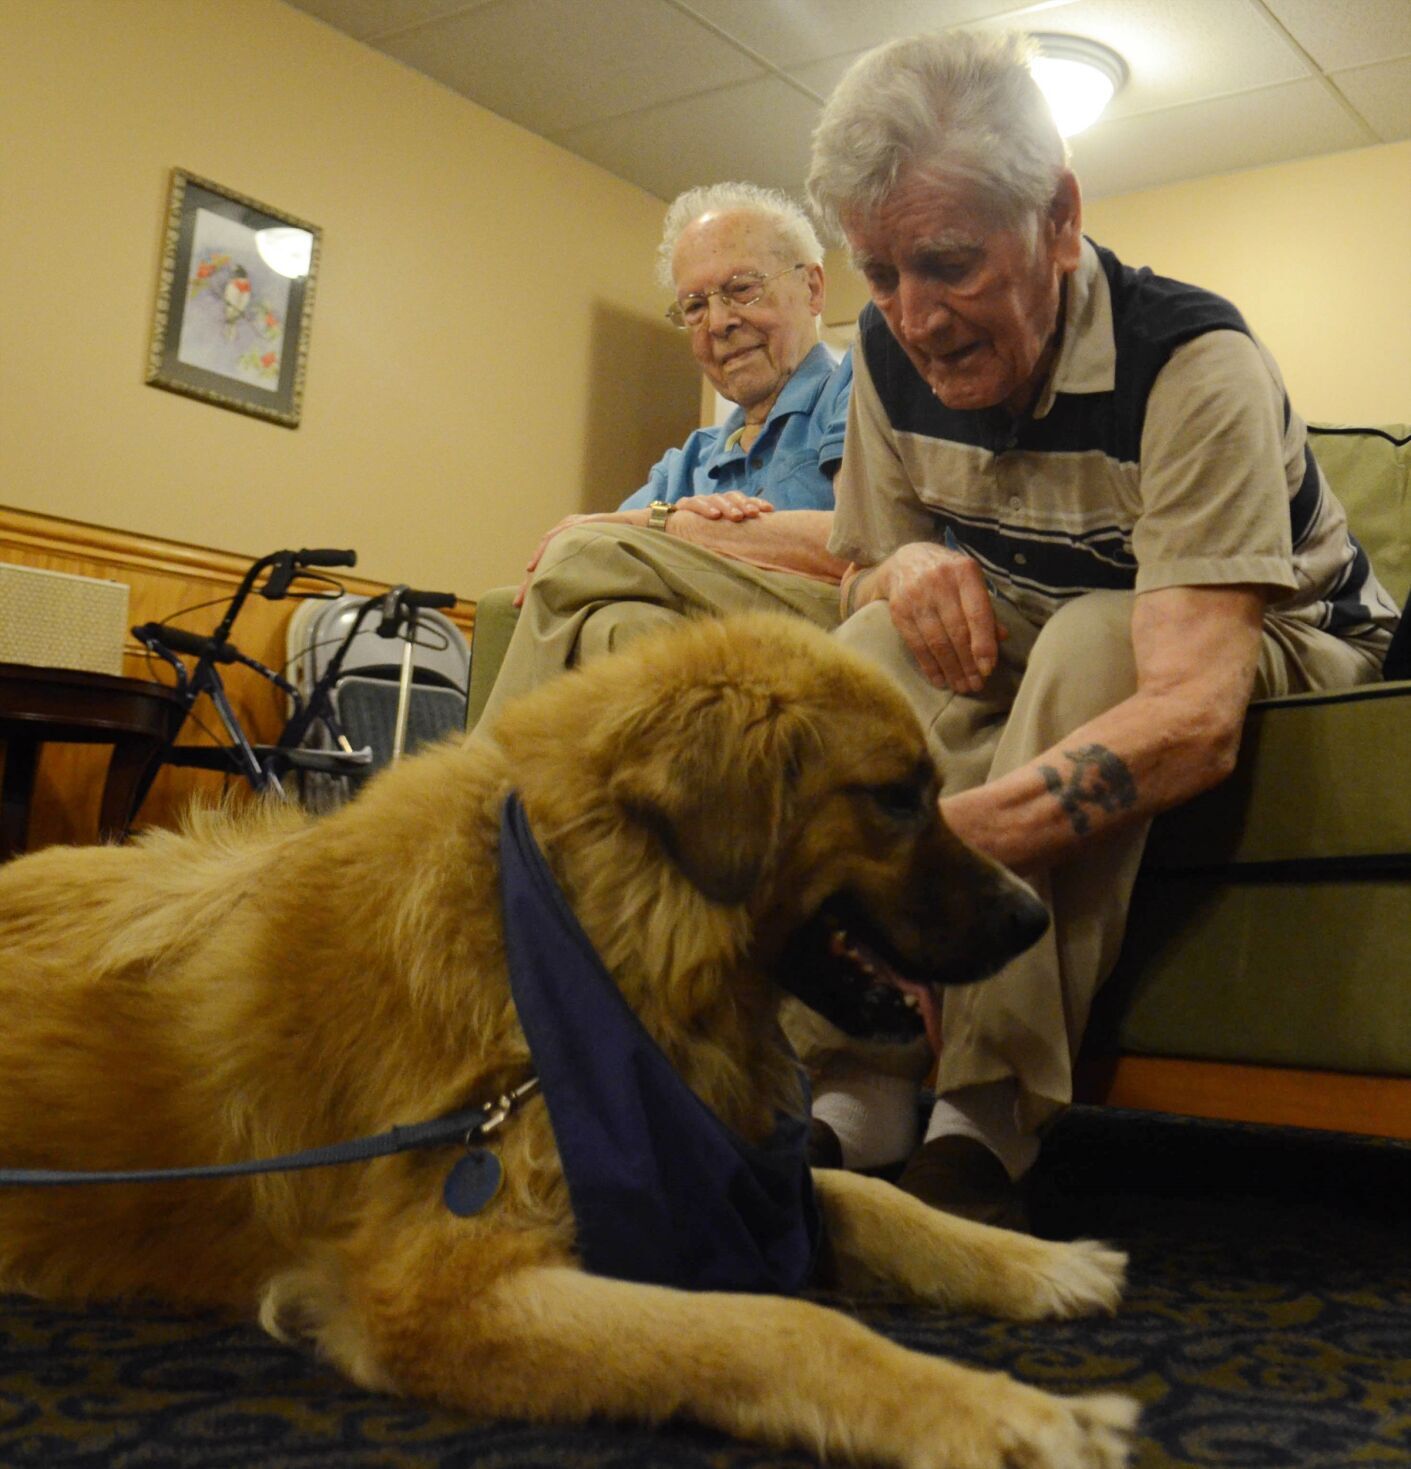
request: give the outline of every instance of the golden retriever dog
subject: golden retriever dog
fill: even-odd
[[[500,887],[503,809],[512,790],[552,877],[632,1023],[727,1133],[753,1148],[775,1133],[779,1112],[802,1108],[796,1061],[781,1043],[777,1011],[786,988],[858,1034],[914,1038],[934,985],[977,980],[1035,938],[1045,919],[1026,887],[953,837],[938,817],[935,779],[915,717],[885,678],[799,620],[756,616],[691,624],[574,671],[507,709],[491,734],[399,762],[333,815],[194,816],[184,833],[151,832],[130,846],[48,849],[0,867],[0,1167],[81,1170],[157,1169],[272,1157],[490,1103],[536,1069],[512,996]],[[729,1433],[845,1461],[933,1469],[1106,1469],[1126,1463],[1134,1406],[1114,1395],[1067,1399],[897,1346],[841,1313],[798,1297],[644,1282],[587,1268],[546,1081],[485,1142],[503,1180],[483,1207],[453,1210],[444,1190],[465,1148],[447,1145],[349,1166],[191,1182],[0,1188],[0,1288],[59,1299],[146,1297],[255,1314],[273,1334],[307,1341],[366,1389],[418,1396],[480,1414],[546,1420],[691,1418]],[[813,1280],[826,1288],[1029,1320],[1115,1310],[1125,1260],[1099,1244],[1046,1242],[948,1217],[872,1178],[816,1169],[809,1194],[824,1227]],[[606,1229],[632,1226],[630,1199]]]

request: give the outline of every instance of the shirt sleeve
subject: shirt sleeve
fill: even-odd
[[[935,520],[918,497],[910,477],[898,453],[893,430],[873,383],[864,352],[856,348],[852,355],[852,379],[842,460],[834,482],[836,506],[829,550],[834,556],[863,565],[876,565],[905,543],[936,540]]]
[[[697,481],[708,470],[721,433],[720,427],[712,426],[693,431],[683,446],[670,448],[651,470],[646,484],[624,500],[618,508],[624,510],[645,508],[656,500],[673,503],[701,492]]]
[[[820,427],[818,465],[823,474],[831,480],[836,474],[842,459],[853,377],[852,354],[850,349],[837,365],[822,392],[815,419]]]
[[[617,509],[622,511],[645,508],[655,501],[664,498],[664,486],[667,480],[665,469],[666,457],[654,466],[645,485],[626,498]],[[673,449],[667,454],[679,453],[679,450]]]
[[[1148,399],[1141,444],[1140,475],[1141,508],[1131,540],[1138,563],[1137,592],[1176,586],[1259,585],[1287,591],[1297,588],[1292,557],[1290,518],[1290,464],[1286,463],[1285,430],[1287,399],[1275,366],[1252,338],[1237,331],[1208,332],[1178,347],[1158,374]]]

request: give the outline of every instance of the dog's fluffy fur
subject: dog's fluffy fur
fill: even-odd
[[[974,978],[1020,945],[1021,887],[945,831],[917,722],[884,679],[798,621],[760,617],[694,624],[564,677],[506,711],[493,735],[400,763],[344,810],[317,820],[275,812],[244,821],[200,815],[183,834],[152,833],[130,847],[46,850],[0,867],[0,1162],[71,1169],[153,1168],[260,1157],[382,1130],[490,1099],[528,1076],[531,1063],[508,992],[497,890],[498,813],[515,787],[559,882],[628,1001],[690,1086],[739,1134],[759,1140],[797,1084],[777,1041],[778,978],[817,911],[841,892],[891,958],[930,981]],[[455,1149],[254,1180],[0,1192],[0,1287],[65,1298],[141,1296],[257,1312],[271,1332],[311,1340],[359,1383],[495,1415],[575,1420],[601,1414],[652,1422],[680,1413],[734,1433],[845,1459],[938,1469],[1122,1465],[1134,1409],[1118,1397],[1066,1399],[897,1347],[839,1313],[805,1301],[671,1290],[592,1276],[576,1266],[572,1215],[543,1101],[534,1097],[501,1134],[505,1188],[478,1217],[457,1218],[440,1198]],[[866,1177],[817,1171],[832,1285],[1026,1320],[1115,1308],[1124,1260],[1098,1245],[1047,1243],[954,1219]]]

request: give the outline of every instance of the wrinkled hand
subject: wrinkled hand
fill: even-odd
[[[513,604],[517,608],[521,606],[530,581],[552,539],[563,531],[577,525],[592,522],[615,522],[625,524],[646,525],[648,512],[644,510],[570,514],[548,530],[541,539],[525,567],[525,574],[516,591]]]
[[[768,501],[757,497],[747,496],[737,490],[713,494],[688,496],[675,502],[678,511],[690,512],[713,520],[726,519],[738,522],[772,512],[775,507]]]
[[[893,623],[913,654],[924,676],[935,686],[963,693],[978,693],[997,664],[999,643],[1008,633],[997,621],[982,571],[974,558],[932,543],[920,542],[903,546],[879,566],[878,588],[887,598]]]

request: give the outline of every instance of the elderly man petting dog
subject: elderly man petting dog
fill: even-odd
[[[832,94],[816,131],[808,192],[819,216],[842,231],[871,292],[854,349],[854,382],[830,550],[853,564],[843,580],[843,640],[893,673],[920,716],[943,775],[941,813],[957,835],[1027,876],[1054,913],[1052,932],[985,986],[947,993],[939,1024],[938,1104],[900,1185],[926,1201],[973,1217],[1014,1222],[1041,1128],[1071,1099],[1071,1068],[1097,987],[1114,963],[1149,819],[1221,780],[1232,768],[1249,699],[1376,680],[1397,609],[1377,582],[1314,458],[1272,358],[1231,304],[1208,292],[1128,266],[1081,234],[1081,189],[1027,65],[1025,42],[954,33],[891,42],[859,59]]]
[[[796,613],[827,629],[837,624],[837,582],[845,565],[826,551],[835,474],[841,455],[851,375],[849,358],[836,365],[817,337],[825,290],[821,245],[805,213],[784,194],[745,183],[726,183],[689,190],[669,207],[658,257],[660,282],[676,294],[667,316],[684,333],[706,379],[736,407],[723,425],[698,430],[655,465],[646,483],[615,512],[569,516],[548,531],[531,558],[517,599],[522,610],[482,719],[488,728],[508,701],[597,653],[620,647],[632,636],[692,613],[774,609]]]

